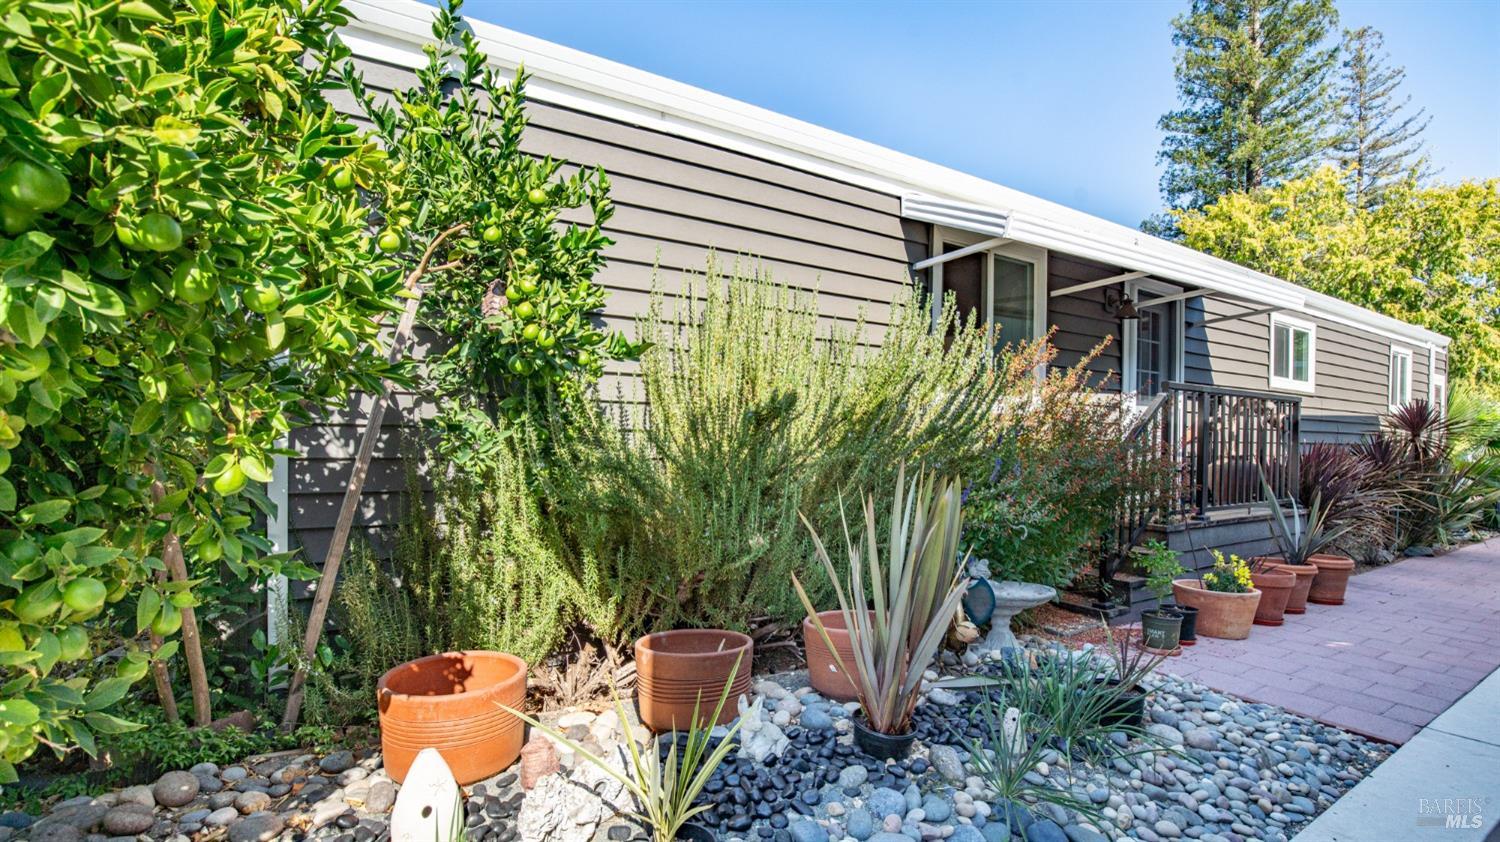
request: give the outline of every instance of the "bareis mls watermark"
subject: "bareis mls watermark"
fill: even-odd
[[[1418,817],[1416,823],[1418,827],[1441,827],[1455,829],[1479,829],[1483,827],[1488,798],[1451,797],[1447,798],[1418,798]]]

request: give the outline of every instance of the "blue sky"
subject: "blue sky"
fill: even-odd
[[[608,2],[573,0],[468,0],[465,14],[625,63],[846,133],[1134,226],[1159,208],[1156,118],[1175,104],[1169,22],[1187,2],[863,2]],[[1500,176],[1500,2],[1474,0],[1339,0],[1342,26],[1372,25],[1383,32],[1393,62],[1407,67],[1406,93],[1433,118],[1424,138],[1443,181]]]

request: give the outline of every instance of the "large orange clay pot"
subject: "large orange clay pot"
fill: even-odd
[[[822,695],[840,701],[850,701],[856,699],[858,693],[855,683],[855,675],[843,672],[810,618],[803,618],[802,629],[811,686]],[[851,670],[857,669],[850,632],[847,628],[842,610],[821,611],[818,616],[844,665]]]
[[[715,724],[727,724],[739,714],[733,699],[750,692],[753,644],[747,635],[732,631],[705,629],[684,629],[645,635],[634,643],[637,677],[637,702],[641,721],[654,731],[685,731],[690,727],[696,709],[700,722],[706,722],[712,714],[738,660],[730,697]]]
[[[1285,610],[1297,581],[1296,574],[1281,569],[1281,559],[1273,557],[1257,557],[1251,559],[1251,578],[1255,588],[1263,593],[1257,607],[1253,622],[1258,625],[1278,626],[1283,625]]]
[[[428,746],[438,750],[459,784],[473,783],[495,775],[517,760],[523,741],[523,723],[496,703],[520,710],[525,698],[527,665],[514,655],[487,651],[464,651],[428,656],[395,667],[381,677],[376,687],[385,771],[397,782],[402,782],[417,753]]]
[[[1278,569],[1292,573],[1296,576],[1296,582],[1287,601],[1285,613],[1290,614],[1302,614],[1306,612],[1306,604],[1310,588],[1318,571],[1317,566],[1310,564],[1297,565],[1289,564],[1280,564]]]
[[[1198,608],[1198,615],[1196,633],[1201,636],[1225,639],[1243,639],[1248,637],[1261,596],[1260,592],[1255,590],[1241,594],[1210,591],[1203,588],[1201,581],[1194,579],[1179,579],[1172,582],[1175,601],[1179,604]]]
[[[1308,558],[1309,563],[1317,567],[1318,572],[1312,583],[1307,600],[1315,604],[1343,605],[1348,581],[1355,565],[1354,561],[1347,557],[1329,554],[1316,554]]]

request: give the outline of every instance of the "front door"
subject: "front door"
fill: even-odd
[[[1177,289],[1168,285],[1148,284],[1129,285],[1127,292],[1135,302],[1139,319],[1125,322],[1124,337],[1126,390],[1134,392],[1139,399],[1146,400],[1160,393],[1167,382],[1181,379],[1182,316],[1181,299],[1153,305],[1151,300],[1178,293]]]

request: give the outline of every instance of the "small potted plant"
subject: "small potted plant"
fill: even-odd
[[[1148,694],[1143,685],[1144,679],[1157,669],[1166,656],[1155,652],[1148,658],[1147,645],[1136,645],[1131,634],[1115,635],[1107,623],[1100,622],[1107,640],[1110,641],[1110,650],[1112,674],[1106,679],[1107,683],[1120,689],[1119,695],[1108,704],[1100,721],[1104,724],[1117,727],[1141,728],[1143,724]]]
[[[1197,632],[1205,636],[1226,639],[1243,639],[1248,637],[1261,595],[1254,587],[1250,571],[1245,561],[1237,555],[1226,557],[1217,548],[1211,552],[1215,560],[1214,568],[1203,573],[1200,579],[1178,579],[1172,583],[1177,603],[1198,608]]]
[[[740,726],[740,720],[734,717],[725,734],[716,740],[712,733],[715,724],[729,708],[725,708],[742,665],[743,653],[736,657],[711,713],[700,717],[696,705],[684,736],[673,730],[664,755],[650,739],[643,750],[618,695],[614,693],[614,706],[624,733],[623,744],[629,755],[629,774],[590,752],[558,731],[517,710],[505,708],[507,712],[569,748],[577,755],[620,782],[639,805],[639,810],[630,816],[647,828],[653,842],[715,842],[714,832],[691,819],[713,806],[708,804],[693,805],[715,772],[735,746],[734,737]]]
[[[844,527],[848,559],[847,578],[842,577],[816,531],[804,516],[802,520],[812,534],[815,552],[834,586],[845,628],[849,630],[854,663],[846,663],[795,573],[792,581],[809,618],[842,672],[854,678],[862,713],[854,718],[855,743],[867,754],[878,759],[900,758],[908,754],[916,736],[910,719],[922,691],[922,675],[932,662],[958,610],[964,591],[967,560],[958,556],[962,521],[962,484],[955,478],[939,479],[931,473],[914,479],[907,490],[904,465],[898,472],[889,523],[888,562],[882,565],[876,539],[878,524],[873,494],[864,497],[865,540],[855,540]]]
[[[1184,626],[1184,616],[1177,606],[1169,601],[1173,594],[1172,582],[1185,573],[1176,553],[1158,539],[1147,544],[1143,552],[1137,556],[1136,566],[1147,575],[1147,585],[1157,599],[1157,609],[1142,612],[1142,642],[1148,648],[1162,652],[1173,652],[1178,648]]]

